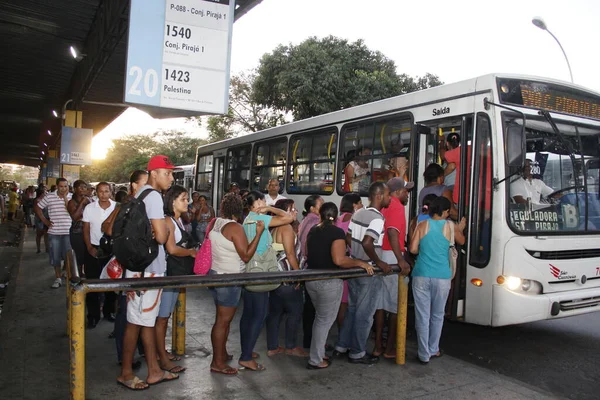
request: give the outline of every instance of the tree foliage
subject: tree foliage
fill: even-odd
[[[209,143],[215,142],[238,136],[239,134],[255,132],[286,123],[285,113],[279,110],[260,105],[254,99],[253,87],[256,76],[255,72],[251,71],[242,73],[231,77],[229,93],[229,109],[227,114],[208,117],[206,125],[209,133],[208,140]],[[201,122],[200,118],[192,118],[200,124]]]
[[[37,185],[37,179],[39,172],[38,168],[34,167],[20,165],[13,168],[5,166],[0,166],[0,181],[14,181],[20,184],[20,188],[23,189],[31,185]]]
[[[405,74],[397,75],[395,63],[380,52],[371,50],[360,40],[354,42],[330,36],[322,39],[312,37],[297,45],[279,45],[272,53],[266,54],[262,57],[252,89],[253,101],[270,108],[291,112],[296,120],[310,117],[438,85],[442,83],[437,76],[428,73],[423,77],[413,78]]]
[[[127,182],[131,173],[137,169],[145,170],[150,157],[157,154],[167,155],[175,165],[194,164],[197,147],[207,142],[205,140],[191,137],[182,132],[170,131],[162,131],[151,135],[132,135],[113,140],[113,146],[108,150],[105,160],[94,160],[93,165],[81,169],[81,179],[88,181],[110,181],[120,183]]]

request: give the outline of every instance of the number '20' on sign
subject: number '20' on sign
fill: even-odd
[[[134,78],[133,82],[128,92],[130,95],[137,96],[142,96],[142,87],[145,96],[150,97],[154,97],[158,93],[159,83],[158,76],[157,72],[153,69],[149,69],[145,72],[138,66],[133,66],[128,70],[128,75]]]

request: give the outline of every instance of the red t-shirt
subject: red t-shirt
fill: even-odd
[[[400,242],[399,243],[401,251],[405,253],[406,225],[405,207],[398,198],[391,197],[391,201],[389,206],[381,210],[385,220],[384,223],[384,235],[382,247],[383,250],[392,250],[389,240],[389,235],[387,234],[388,228],[396,229],[399,233]]]
[[[457,204],[458,203],[460,187],[460,157],[461,153],[460,146],[456,148],[445,152],[445,159],[448,164],[453,163],[455,164],[455,170],[456,172],[455,177],[455,181],[453,191],[453,202]]]
[[[456,167],[455,182],[453,190],[453,203],[458,204],[460,188],[460,180],[461,168],[460,164],[461,154],[461,146],[446,152],[444,157],[447,163],[454,163]],[[471,148],[468,145],[467,164],[467,171],[466,182],[468,186],[470,179]]]

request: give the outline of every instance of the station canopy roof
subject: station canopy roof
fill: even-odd
[[[102,130],[128,107],[123,102],[129,8],[130,2],[125,0],[79,0],[59,1],[37,0],[0,0],[0,53],[2,57],[0,64],[0,163],[13,163],[34,166],[40,165],[41,151],[46,148],[44,143],[53,148],[61,126],[61,116],[65,108],[83,111],[83,127],[93,129],[95,134]],[[263,0],[236,0],[235,21],[262,1]],[[70,56],[70,45],[86,56],[79,61]],[[181,116],[171,113],[162,113],[155,111],[152,115],[156,117],[170,117]],[[58,117],[53,116],[53,110],[57,112]]]

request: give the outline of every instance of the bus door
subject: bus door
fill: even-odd
[[[214,175],[213,186],[212,188],[213,192],[212,197],[213,201],[212,205],[218,217],[220,210],[220,204],[223,197],[225,193],[225,188],[224,184],[225,178],[225,170],[226,150],[216,151],[214,154],[213,171]]]
[[[436,163],[444,167],[444,184],[451,194],[455,217],[459,222],[464,215],[468,221],[470,191],[471,159],[471,144],[473,136],[473,115],[465,115],[418,123],[417,132],[420,133],[419,137],[417,165],[412,166],[419,172],[415,175],[417,191],[411,198],[411,210],[414,216],[421,212],[418,193],[426,186],[423,175],[426,167],[432,163]],[[454,319],[462,317],[464,309],[464,302],[466,286],[467,243],[463,246],[457,246],[459,256],[457,262],[457,269],[447,305],[446,314]],[[449,137],[451,141],[460,145],[453,152],[451,146],[447,144]],[[441,150],[441,146],[445,146],[445,152]],[[461,151],[466,147],[467,151]]]

